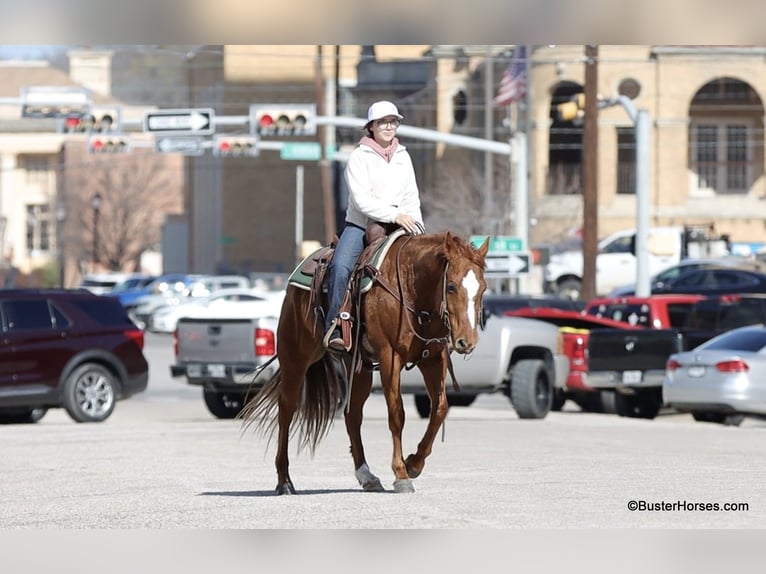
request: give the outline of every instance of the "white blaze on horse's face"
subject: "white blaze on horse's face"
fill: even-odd
[[[461,282],[462,287],[465,289],[467,297],[467,307],[466,311],[472,331],[476,329],[476,318],[477,318],[475,309],[476,303],[476,299],[478,295],[481,284],[478,280],[476,275],[473,270],[469,270]]]

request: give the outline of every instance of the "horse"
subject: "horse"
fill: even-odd
[[[448,231],[434,234],[408,235],[402,231],[400,237],[391,237],[387,254],[378,267],[368,268],[373,284],[362,296],[354,329],[354,355],[326,350],[323,345],[322,320],[309,291],[289,283],[277,327],[277,346],[278,369],[246,403],[239,414],[244,432],[251,427],[268,438],[267,445],[277,436],[276,470],[278,495],[297,493],[289,473],[288,444],[290,438],[299,434],[298,452],[308,447],[312,454],[331,426],[336,413],[345,400],[344,416],[356,478],[364,491],[380,492],[386,490],[367,464],[361,434],[363,407],[372,390],[374,362],[378,363],[393,444],[392,468],[394,492],[415,492],[411,481],[421,474],[435,438],[447,414],[445,383],[448,367],[452,375],[450,353],[470,354],[478,342],[482,300],[486,285],[484,270],[489,238],[478,248]],[[421,371],[431,404],[427,427],[415,453],[403,457],[402,436],[405,416],[400,389],[400,370],[414,365]],[[343,398],[342,377],[338,372],[336,360],[342,361],[350,383],[347,395]]]

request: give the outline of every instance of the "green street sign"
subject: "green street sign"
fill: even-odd
[[[317,161],[321,159],[321,145],[317,142],[291,142],[284,143],[280,151],[280,158],[286,160],[311,161]]]
[[[524,247],[522,239],[520,237],[508,236],[492,236],[490,239],[488,255],[489,254],[518,253],[524,251]],[[476,235],[470,237],[470,242],[477,247],[481,246],[487,237],[486,235]]]

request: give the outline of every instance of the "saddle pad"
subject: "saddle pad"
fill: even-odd
[[[302,260],[288,278],[288,284],[306,290],[311,290],[312,276],[301,273],[305,262],[315,256],[323,247],[312,253]],[[388,251],[395,240],[407,232],[402,229],[397,229],[380,244],[370,259],[370,263],[375,267],[379,267]],[[363,293],[369,290],[373,284],[372,278],[365,276],[362,281],[359,289]]]

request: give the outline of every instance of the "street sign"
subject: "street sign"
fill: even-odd
[[[484,274],[485,278],[502,278],[513,277],[529,273],[530,267],[530,253],[498,253],[492,254],[488,253],[485,259],[486,266]]]
[[[156,151],[167,153],[177,153],[189,156],[200,156],[205,154],[204,138],[200,137],[182,137],[156,137],[155,146]]]
[[[321,147],[319,143],[315,142],[285,142],[280,151],[280,158],[286,160],[313,161],[317,161],[321,159]]]
[[[488,254],[496,254],[517,253],[524,250],[524,242],[520,237],[508,236],[492,236],[490,239]],[[487,235],[475,235],[470,237],[470,242],[474,244],[476,247],[480,247],[486,239]]]
[[[91,100],[89,91],[83,88],[54,86],[49,87],[43,86],[21,88],[22,118],[64,118],[70,116],[82,116],[88,111]]]
[[[144,131],[156,134],[175,135],[211,135],[215,132],[214,109],[172,109],[158,110],[145,113]]]

